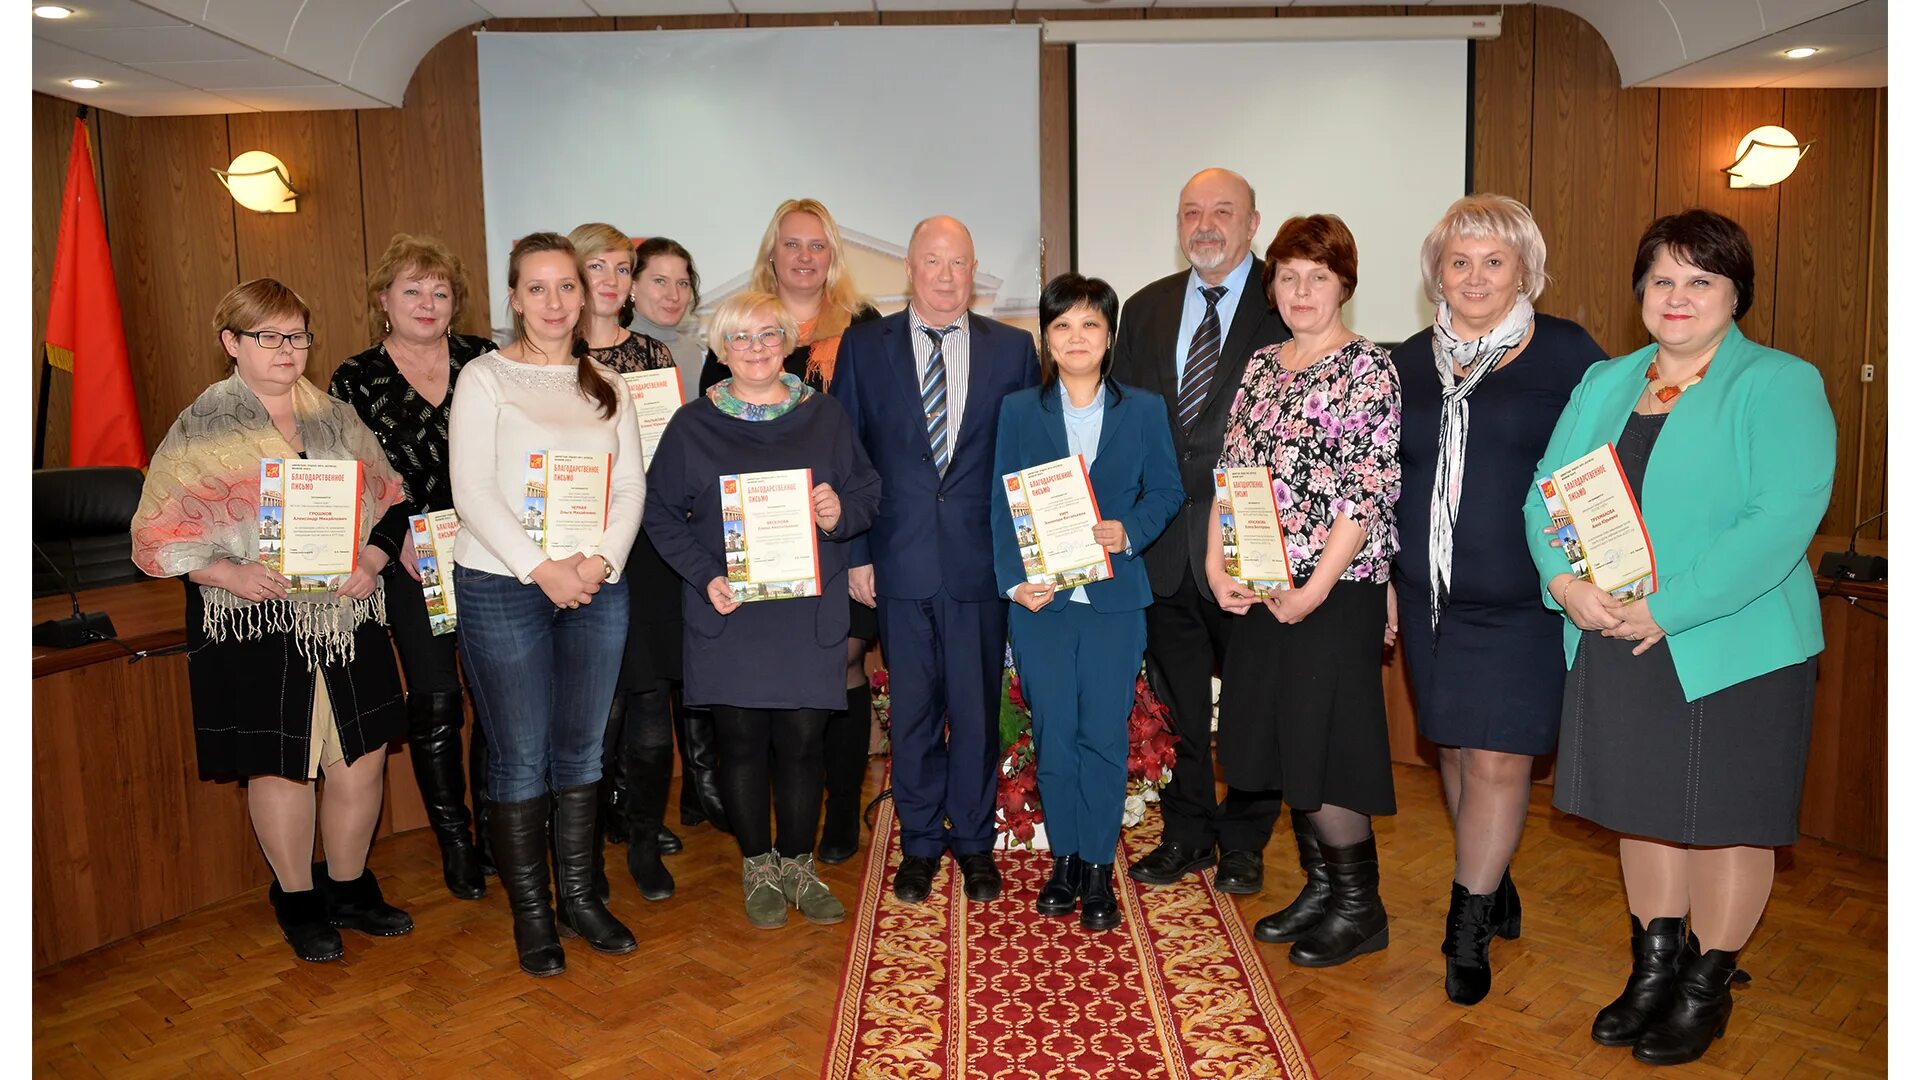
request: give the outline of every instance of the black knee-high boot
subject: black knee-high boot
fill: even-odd
[[[631,797],[624,807],[627,817],[626,830],[630,838],[626,854],[627,866],[643,898],[656,901],[672,897],[675,887],[673,877],[661,860],[663,852],[661,838],[673,761],[673,747],[644,738],[637,716],[631,718],[623,738],[620,755],[632,786]]]
[[[531,976],[549,976],[565,971],[565,954],[558,937],[548,886],[548,836],[551,802],[544,794],[519,802],[490,804],[489,829],[502,885],[508,897],[513,923],[513,935],[521,969]]]
[[[708,822],[721,832],[730,832],[725,804],[715,773],[717,742],[712,714],[708,709],[695,707],[682,710],[684,722],[681,823],[690,826]]]
[[[476,900],[485,894],[484,878],[470,833],[460,741],[464,712],[461,691],[411,692],[406,701],[409,730],[409,757],[429,823],[439,845],[444,883],[455,898]]]
[[[817,860],[825,865],[846,862],[859,851],[862,786],[867,769],[871,727],[871,689],[867,684],[847,689],[847,709],[828,716],[824,738],[824,778],[826,794],[823,827],[817,851]]]
[[[609,712],[609,718],[603,743],[602,778],[600,785],[600,815],[605,842],[623,844],[627,842],[625,802],[630,798],[631,780],[626,771],[620,747],[630,708],[630,695],[622,690],[616,690]],[[596,852],[596,867],[603,871],[603,856]]]
[[[608,911],[593,889],[592,861],[598,803],[598,783],[558,789],[555,794],[554,835],[558,889],[557,922],[561,933],[580,935],[596,952],[622,954],[635,950],[637,941],[628,929]]]
[[[489,826],[491,802],[488,796],[488,745],[483,725],[476,714],[474,721],[470,726],[468,746],[468,770],[472,795],[476,860],[483,875],[490,876],[497,874],[497,865],[493,854],[491,830]]]

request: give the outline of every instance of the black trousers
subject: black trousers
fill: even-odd
[[[1233,618],[1200,592],[1190,572],[1183,575],[1174,595],[1156,598],[1147,610],[1147,669],[1150,686],[1171,711],[1177,741],[1172,780],[1160,793],[1165,838],[1203,849],[1217,845],[1227,850],[1261,851],[1271,835],[1281,808],[1280,793],[1230,790],[1224,800],[1217,799],[1212,749],[1212,678],[1224,657]]]
[[[401,570],[384,575],[389,629],[397,650],[408,693],[460,692],[462,688],[458,663],[455,634],[433,636],[421,585]]]
[[[819,823],[823,788],[824,730],[829,712],[818,709],[771,710],[712,705],[719,753],[715,769],[729,823],[744,857],[753,858],[776,849],[782,857],[793,858],[812,853]],[[773,828],[769,825],[770,803]]]

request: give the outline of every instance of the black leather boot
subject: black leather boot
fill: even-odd
[[[465,797],[466,786],[461,750],[461,729],[464,717],[461,692],[455,691],[409,693],[406,703],[409,727],[409,756],[429,824],[439,845],[444,881],[451,894],[460,899],[478,899],[485,894],[484,877],[468,826],[470,819]]]
[[[824,763],[825,799],[822,831],[816,854],[817,860],[825,864],[842,864],[859,852],[861,836],[862,787],[867,769],[872,719],[870,686],[863,685],[847,690],[847,709],[828,716],[824,739]]]
[[[1259,919],[1254,928],[1255,939],[1265,942],[1281,943],[1296,941],[1321,921],[1327,910],[1330,892],[1326,870],[1317,835],[1307,814],[1298,810],[1291,810],[1291,821],[1305,883],[1301,891],[1292,903],[1279,911]]]
[[[1637,917],[1631,917],[1632,970],[1622,994],[1598,1013],[1590,1029],[1593,1040],[1603,1045],[1616,1046],[1633,1044],[1656,1017],[1664,1014],[1671,1000],[1684,946],[1684,917],[1657,917],[1644,926]]]
[[[1035,903],[1035,913],[1048,916],[1072,915],[1078,903],[1083,863],[1077,855],[1054,856],[1051,876],[1038,892]]]
[[[1731,982],[1748,980],[1746,974],[1737,968],[1739,950],[1700,950],[1698,939],[1689,931],[1670,1005],[1665,1013],[1650,1023],[1634,1044],[1633,1058],[1650,1065],[1673,1065],[1689,1063],[1703,1056],[1714,1040],[1725,1033],[1732,1007]]]
[[[507,895],[513,919],[513,935],[521,969],[528,974],[541,977],[559,974],[567,967],[557,932],[548,889],[548,831],[551,800],[545,794],[519,802],[490,804],[490,836],[501,882]]]
[[[488,746],[483,726],[476,711],[475,721],[471,726],[468,743],[468,774],[471,780],[476,860],[483,876],[496,876],[498,872],[492,851],[492,841],[489,820],[491,803],[487,796]]]
[[[717,758],[717,737],[712,713],[704,708],[683,709],[684,725],[682,784],[680,805],[681,823],[687,827],[709,822],[720,832],[730,832],[715,771]]]
[[[335,927],[355,930],[377,936],[399,936],[410,932],[414,927],[413,920],[406,912],[385,902],[377,881],[369,868],[364,868],[359,877],[350,881],[334,881],[328,874],[326,862],[313,863],[313,880],[326,901],[328,923]]]
[[[600,782],[600,813],[605,842],[624,844],[628,842],[625,803],[630,798],[631,780],[626,771],[620,751],[629,712],[630,694],[617,688],[611,705],[602,762],[602,778]],[[596,865],[604,861],[596,855]]]
[[[311,962],[326,962],[339,959],[345,951],[338,930],[328,923],[325,898],[317,885],[321,878],[315,878],[315,887],[291,893],[282,890],[277,880],[270,885],[269,899],[284,937],[300,960]]]
[[[1306,967],[1327,967],[1341,964],[1361,954],[1383,950],[1388,944],[1388,917],[1378,893],[1379,873],[1375,839],[1371,834],[1362,841],[1344,848],[1323,844],[1320,848],[1329,882],[1330,894],[1327,912],[1320,922],[1291,945],[1288,958],[1296,965]]]
[[[623,741],[620,756],[631,784],[631,798],[625,806],[629,839],[626,857],[627,868],[644,899],[658,901],[671,897],[675,889],[674,879],[662,861],[663,848],[659,837],[663,830],[673,759],[672,745],[645,746],[631,725]]]
[[[1117,927],[1122,919],[1114,890],[1111,864],[1081,862],[1080,923],[1083,928],[1096,931],[1104,931]]]
[[[1520,898],[1512,881],[1509,867],[1503,874],[1501,882],[1494,894],[1495,900],[1491,916],[1495,935],[1508,940],[1514,940],[1520,936],[1522,923]]]
[[[1491,975],[1488,948],[1493,932],[1492,914],[1497,904],[1497,893],[1471,894],[1456,880],[1452,885],[1446,928],[1441,950],[1446,959],[1445,990],[1449,1000],[1457,1004],[1471,1006],[1484,999],[1490,989]]]
[[[555,796],[555,831],[556,879],[558,883],[558,925],[562,933],[581,935],[595,951],[617,955],[634,951],[637,942],[629,930],[609,913],[593,889],[592,870],[598,802],[598,783],[558,789]]]

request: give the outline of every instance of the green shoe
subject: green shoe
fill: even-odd
[[[771,851],[763,855],[743,859],[743,891],[747,918],[756,928],[770,929],[782,927],[787,921],[788,902],[782,888],[782,868],[778,852]]]
[[[846,913],[844,907],[818,877],[813,856],[809,854],[794,858],[782,858],[780,868],[780,887],[787,903],[798,909],[804,918],[815,924],[832,924],[844,920]]]

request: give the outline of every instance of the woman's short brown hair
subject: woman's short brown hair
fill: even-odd
[[[380,296],[403,274],[424,278],[438,277],[448,282],[452,297],[452,310],[448,327],[456,329],[464,312],[467,293],[467,283],[462,262],[443,242],[431,236],[396,233],[369,274],[367,283],[368,325],[373,341],[378,342],[387,334],[386,330],[378,329],[388,319],[380,303]]]
[[[1325,265],[1339,280],[1343,288],[1342,304],[1352,297],[1357,286],[1357,246],[1351,231],[1336,214],[1316,214],[1289,218],[1280,226],[1266,252],[1262,275],[1262,291],[1272,304],[1272,285],[1279,263],[1298,258]]]
[[[218,339],[223,332],[248,331],[278,317],[296,317],[303,327],[311,329],[311,312],[307,304],[295,291],[275,279],[257,278],[234,287],[217,303],[212,319],[212,326]]]
[[[1651,265],[1664,246],[1676,259],[1710,273],[1730,278],[1736,290],[1735,320],[1742,318],[1752,305],[1755,273],[1751,243],[1744,228],[1731,219],[1710,210],[1695,208],[1656,219],[1642,235],[1633,266],[1633,287],[1636,301],[1642,303]]]

